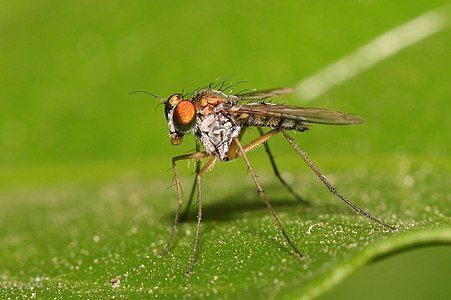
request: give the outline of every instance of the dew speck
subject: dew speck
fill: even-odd
[[[100,241],[100,236],[96,235],[95,234],[92,238],[93,242],[97,243],[98,242]]]

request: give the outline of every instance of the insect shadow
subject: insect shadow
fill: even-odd
[[[255,192],[250,198],[247,189],[242,189],[217,200],[213,203],[204,203],[204,222],[227,222],[244,218],[241,214],[262,211],[262,216],[266,216],[266,206]],[[325,214],[351,216],[355,216],[354,212],[348,209],[339,203],[331,203],[319,198],[315,199],[309,199],[308,203],[301,202],[286,194],[286,196],[272,197],[271,205],[280,212],[286,212],[296,210],[296,214],[299,219],[305,221],[310,219],[312,215]],[[253,232],[262,239],[288,254],[292,253],[290,247],[285,244],[275,240],[272,236],[262,231]],[[197,222],[197,214],[196,203],[193,203],[184,218],[179,222],[192,224]],[[352,227],[353,229],[364,230],[369,230],[372,225],[345,224],[339,221],[335,225]],[[267,186],[268,191],[280,192],[275,184]],[[173,214],[167,214],[164,219],[173,220]],[[208,227],[204,230],[208,232],[212,229]]]
[[[213,221],[224,222],[241,218],[239,214],[248,212],[261,211],[266,213],[267,209],[264,202],[262,202],[257,193],[253,194],[249,198],[249,190],[242,189],[217,200],[213,203],[204,202],[204,215],[203,217],[205,222]],[[323,201],[322,199],[310,199],[308,204],[302,203],[287,194],[286,196],[272,197],[271,205],[280,212],[289,211],[296,209],[300,220],[307,219],[310,213],[319,214],[332,214],[355,215],[353,212],[338,203],[335,204]],[[195,223],[197,220],[197,212],[196,203],[193,203],[190,208],[185,218],[180,221],[180,223]],[[279,192],[278,188],[269,184],[266,190],[271,191],[271,190]],[[165,219],[173,220],[173,214],[168,213],[165,217]]]

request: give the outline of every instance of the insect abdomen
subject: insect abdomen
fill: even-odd
[[[288,130],[304,131],[308,129],[308,126],[306,122],[299,120],[294,120],[286,118],[279,118],[262,115],[250,115],[250,114],[244,118],[242,118],[244,122],[243,121],[243,126],[247,126],[266,127],[283,129]]]

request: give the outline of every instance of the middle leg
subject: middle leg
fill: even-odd
[[[267,141],[265,141],[264,144],[265,150],[269,158],[271,165],[276,176],[282,184],[288,191],[293,197],[304,204],[309,204],[309,202],[298,195],[293,189],[284,179],[281,175],[279,171],[271,151],[269,147],[269,145]],[[258,130],[261,137],[265,135],[264,134],[263,130],[259,127],[258,126]]]
[[[241,155],[245,161],[252,178],[257,189],[259,195],[263,200],[269,210],[275,221],[277,226],[279,229],[282,235],[293,250],[295,255],[302,260],[303,256],[299,251],[287,234],[283,226],[279,217],[271,205],[268,198],[266,196],[251,165],[246,153],[247,152],[240,143],[239,139],[235,138],[235,142],[237,145]]]

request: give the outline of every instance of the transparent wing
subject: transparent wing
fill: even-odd
[[[240,93],[236,95],[240,100],[263,100],[272,97],[288,94],[293,92],[295,88],[288,87],[290,88],[281,88],[265,90],[252,90],[254,91]]]
[[[246,114],[257,116],[263,116],[282,119],[286,119],[302,121],[309,123],[314,123],[336,125],[345,125],[358,124],[364,122],[363,118],[352,114],[339,112],[318,108],[308,108],[284,105],[264,104],[256,103],[258,104],[241,105],[233,107],[232,112],[239,115]]]

